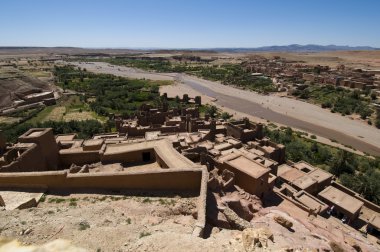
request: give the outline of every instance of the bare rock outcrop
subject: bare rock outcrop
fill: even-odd
[[[236,187],[238,191],[234,191],[226,194],[226,195],[221,198],[223,204],[226,205],[236,212],[240,217],[247,221],[250,221],[254,216],[254,214],[262,209],[262,204],[261,200],[257,197],[248,193],[241,189],[236,186],[234,187]]]
[[[223,213],[231,227],[234,229],[241,230],[251,227],[251,224],[247,221],[239,217],[233,210],[228,207],[224,207],[226,208],[221,209],[222,214]]]
[[[242,235],[242,240],[245,251],[249,252],[256,251],[258,250],[256,249],[264,249],[268,248],[268,240],[269,240],[274,243],[274,237],[271,231],[267,228],[260,228],[256,229],[252,228],[248,228],[243,230]]]

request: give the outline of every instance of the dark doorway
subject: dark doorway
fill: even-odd
[[[142,154],[142,158],[144,162],[147,162],[151,160],[151,157],[150,152],[143,152]]]

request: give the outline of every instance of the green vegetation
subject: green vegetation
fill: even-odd
[[[41,111],[36,109],[31,115],[28,114],[28,120],[22,123],[6,124],[0,124],[0,130],[3,130],[8,142],[16,142],[18,136],[24,133],[29,129],[35,127],[49,127],[53,128],[54,134],[77,133],[79,138],[87,139],[98,133],[110,132],[114,126],[113,121],[108,121],[104,123],[106,117],[111,116],[115,113],[129,115],[135,112],[141,104],[149,102],[158,105],[162,102],[159,93],[159,85],[146,80],[131,80],[103,74],[95,74],[70,66],[59,67],[55,66],[54,73],[59,85],[65,89],[70,89],[78,92],[80,94],[64,98],[55,106],[48,107]],[[71,113],[81,113],[85,111],[93,113],[90,118],[102,119],[101,121],[92,119],[77,121],[75,116],[69,120],[63,121],[61,117],[66,117]],[[52,115],[55,109],[60,107],[64,108],[63,114]],[[174,101],[169,104],[169,106],[180,106]]]
[[[247,89],[259,92],[272,92],[277,91],[270,78],[262,77],[256,77],[251,75],[251,73],[246,71],[241,65],[235,64],[225,64],[220,66],[211,65],[203,67],[197,72],[195,74],[199,77],[215,81],[220,81],[226,85],[235,85],[245,89]]]
[[[39,202],[45,202],[46,198],[46,194],[43,194],[40,199]]]
[[[357,192],[367,199],[377,204],[380,204],[380,158],[371,159],[373,158],[358,155],[316,142],[298,135],[290,128],[273,129],[265,126],[265,133],[272,141],[286,145],[286,158],[295,162],[303,160],[313,165],[317,166],[330,172],[336,176],[343,185]]]
[[[174,199],[169,200],[167,199],[163,199],[161,198],[158,200],[161,205],[168,205],[166,206],[170,205],[174,206],[176,202]]]
[[[48,203],[62,203],[66,201],[64,198],[50,198],[48,201]]]
[[[197,63],[188,64],[174,58],[171,60],[163,58],[147,58],[125,57],[117,57],[115,58],[111,58],[100,60],[94,60],[97,61],[105,61],[112,64],[138,68],[150,71],[186,73],[195,75],[209,80],[220,81],[226,85],[235,85],[245,89],[248,89],[259,92],[273,92],[277,90],[273,84],[272,80],[268,78],[251,76],[251,73],[245,70],[242,64],[228,64],[216,65],[206,64],[201,60],[193,60]]]
[[[94,74],[71,66],[55,67],[54,69],[54,74],[58,80],[58,84],[64,89],[68,89],[83,93],[82,99],[85,103],[89,103],[90,108],[99,115],[108,116],[115,113],[122,114],[131,114],[135,112],[141,104],[148,102],[158,103],[160,98],[159,91],[159,84],[157,84],[147,80],[132,80],[105,74]]]
[[[222,119],[227,120],[231,119],[234,116],[226,112],[224,112],[213,105],[205,104],[207,105],[202,105],[199,109],[201,116],[205,116],[205,114],[207,114],[212,118]]]
[[[378,128],[380,128],[380,114],[378,111],[377,116],[375,122],[375,126]]]
[[[150,198],[146,198],[141,202],[146,203],[151,203],[152,201]]]
[[[111,125],[103,124],[96,120],[86,120],[84,121],[71,121],[67,122],[61,121],[56,122],[54,121],[50,121],[33,123],[29,123],[15,124],[10,126],[6,126],[0,127],[4,131],[4,135],[5,135],[8,142],[16,142],[19,136],[21,135],[31,128],[35,127],[42,128],[52,128],[55,135],[56,134],[62,134],[76,132],[79,138],[87,139],[91,137],[95,134],[109,132]]]
[[[77,206],[77,202],[71,202],[70,201],[69,206],[75,206],[73,207]]]
[[[322,108],[329,108],[333,113],[337,112],[343,115],[359,114],[363,120],[371,115],[373,111],[370,107],[371,98],[368,91],[361,91],[357,90],[345,89],[341,87],[335,87],[331,85],[312,85],[314,86],[309,86],[302,90],[297,90],[292,94],[302,99],[310,100],[316,103],[321,105]]]

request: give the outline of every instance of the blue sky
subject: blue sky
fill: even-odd
[[[0,0],[0,46],[67,46],[90,47],[135,47],[196,48],[231,47],[253,47],[270,45],[307,44],[367,45],[380,48],[380,1],[375,0],[260,0],[159,0],[87,0]]]

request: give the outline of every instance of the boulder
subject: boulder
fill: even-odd
[[[273,219],[279,224],[288,229],[291,229],[293,225],[293,223],[285,218],[281,216],[275,216]]]
[[[254,251],[259,248],[264,249],[268,248],[268,240],[274,242],[274,237],[271,231],[267,228],[260,228],[256,229],[252,228],[247,228],[243,230],[242,235],[242,240],[245,251],[249,252]]]

